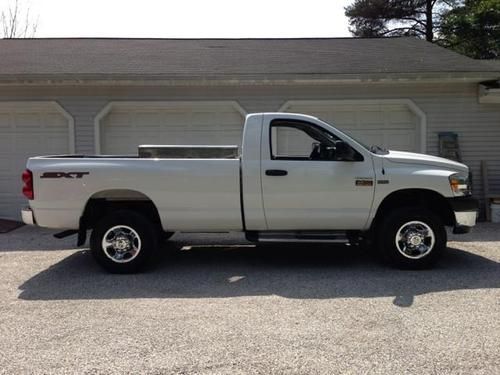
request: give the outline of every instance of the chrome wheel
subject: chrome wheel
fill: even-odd
[[[432,251],[436,241],[434,232],[428,224],[420,221],[411,221],[402,225],[396,233],[395,242],[398,251],[404,256],[411,259],[419,259],[424,257]]]
[[[141,240],[137,232],[129,226],[123,225],[118,225],[107,230],[103,237],[101,246],[106,256],[116,263],[126,263],[131,261],[137,257],[141,249]]]

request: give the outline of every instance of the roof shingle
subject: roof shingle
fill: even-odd
[[[494,66],[456,53],[416,38],[369,38],[277,39],[82,39],[0,39],[0,77],[55,77],[59,76],[74,77],[152,77],[179,78],[192,77],[211,78],[272,77],[288,75],[359,75],[410,73],[420,74],[442,72],[446,73],[495,72]]]

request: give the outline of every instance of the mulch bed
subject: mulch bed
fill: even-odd
[[[24,223],[17,221],[5,219],[0,219],[0,233],[6,233],[18,228],[24,225]]]

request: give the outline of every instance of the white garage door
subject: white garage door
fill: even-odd
[[[100,143],[100,152],[104,154],[137,154],[137,146],[141,144],[174,144],[241,145],[241,140],[245,113],[236,103],[230,102],[163,102],[157,103],[151,102],[143,103],[112,103],[100,121],[99,129]]]
[[[20,209],[28,202],[21,192],[22,188],[21,174],[26,167],[27,157],[41,155],[67,153],[71,151],[69,145],[69,127],[68,120],[54,103],[0,103],[0,217],[18,219],[20,218]]]
[[[372,104],[366,101],[352,102],[347,103],[340,101],[302,101],[298,102],[291,102],[283,107],[283,111],[308,114],[319,118],[346,132],[367,145],[379,145],[389,149],[416,152],[420,151],[419,119],[406,104],[377,102]]]

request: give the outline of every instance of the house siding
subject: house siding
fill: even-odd
[[[230,86],[218,87],[214,86],[166,87],[33,87],[0,87],[0,101],[55,100],[73,116],[75,123],[76,153],[94,153],[94,120],[98,112],[110,101],[187,100],[236,100],[248,113],[268,111],[277,111],[287,100],[392,99],[411,99],[427,116],[427,153],[438,154],[438,132],[449,131],[458,133],[463,162],[471,167],[475,194],[478,198],[482,197],[482,185],[480,171],[480,160],[488,160],[489,170],[490,191],[500,193],[500,104],[478,104],[478,83],[407,84],[397,83],[390,84],[372,83],[345,85],[278,85]]]

